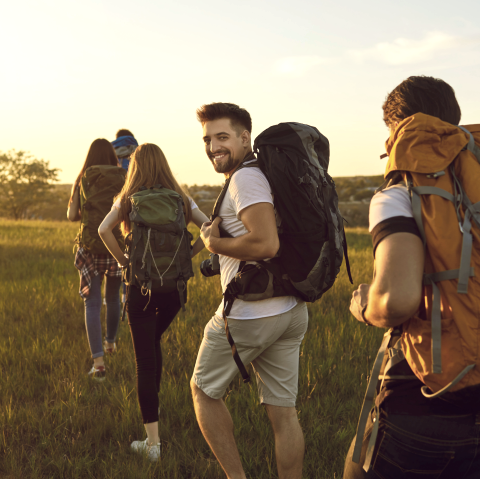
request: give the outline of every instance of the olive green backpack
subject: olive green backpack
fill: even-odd
[[[132,232],[126,237],[127,253],[129,263],[124,275],[124,281],[128,286],[135,285],[141,289],[142,294],[151,296],[152,292],[157,293],[168,293],[177,290],[179,294],[182,309],[185,310],[186,287],[188,279],[194,276],[191,257],[191,245],[192,235],[187,229],[185,221],[182,196],[175,191],[165,188],[161,185],[156,185],[148,189],[144,187],[130,197],[132,208],[130,216]]]
[[[108,165],[97,165],[91,167],[86,170],[81,180],[80,187],[80,197],[81,219],[80,229],[75,240],[75,244],[93,254],[109,254],[108,250],[101,239],[98,233],[98,229],[103,220],[112,208],[114,197],[119,194],[125,182],[126,171],[120,167]],[[124,249],[124,240],[119,226],[115,226],[113,232],[121,248]]]

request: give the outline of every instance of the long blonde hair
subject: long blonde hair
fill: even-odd
[[[174,177],[164,154],[160,148],[154,144],[145,143],[137,147],[131,158],[125,183],[120,193],[115,199],[115,201],[120,200],[120,213],[119,211],[122,232],[126,235],[131,231],[129,215],[131,208],[130,196],[139,191],[140,187],[144,186],[148,188],[158,184],[175,191],[182,196],[184,203],[184,210],[186,225],[192,220],[192,212],[189,198],[177,182]]]

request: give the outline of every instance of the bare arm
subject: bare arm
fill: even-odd
[[[206,247],[209,251],[241,260],[250,261],[261,260],[274,257],[278,250],[280,245],[277,230],[275,215],[273,205],[269,203],[257,203],[246,208],[240,212],[239,217],[248,232],[244,235],[233,238],[220,238],[219,230],[218,226],[222,219],[217,217],[213,223],[208,222],[203,225],[201,229],[201,236]]]
[[[197,227],[201,228],[204,223],[209,221],[208,217],[198,208],[192,209],[192,221]],[[195,242],[192,249],[192,258],[196,255],[204,248],[204,244],[200,235]]]
[[[353,294],[350,310],[359,321],[363,322],[361,315],[362,308],[367,305],[364,315],[367,321],[378,327],[396,327],[412,317],[418,309],[422,296],[422,282],[424,267],[424,251],[421,239],[414,234],[401,232],[390,235],[381,241],[376,250],[375,269],[375,277],[371,285],[362,284]]]
[[[81,220],[80,203],[79,186],[73,185],[72,189],[74,189],[72,197],[67,210],[67,218],[72,222]]]
[[[124,253],[120,247],[113,233],[113,229],[118,225],[120,221],[119,216],[119,211],[117,208],[113,208],[104,219],[100,226],[98,230],[99,235],[110,252],[117,261],[117,262],[125,267],[128,262],[127,258],[125,258]]]

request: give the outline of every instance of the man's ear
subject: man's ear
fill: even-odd
[[[248,130],[244,130],[241,135],[241,137],[243,145],[247,147],[251,145],[251,135],[249,131]]]

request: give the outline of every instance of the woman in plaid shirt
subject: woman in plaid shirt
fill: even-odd
[[[93,254],[80,245],[75,257],[75,265],[80,274],[80,288],[79,293],[85,304],[85,320],[87,335],[92,356],[94,363],[88,375],[98,381],[105,381],[104,351],[112,354],[116,348],[115,342],[120,316],[120,305],[119,290],[121,283],[121,269],[111,254]],[[118,166],[118,161],[114,150],[110,142],[105,139],[97,139],[91,144],[84,164],[73,186],[67,213],[69,221],[81,221],[80,196],[80,182],[86,170],[92,166],[99,165],[105,165]],[[101,288],[104,276],[106,277],[105,296],[107,313],[106,318],[106,324],[107,328],[105,341],[102,345],[101,307],[102,303]]]

